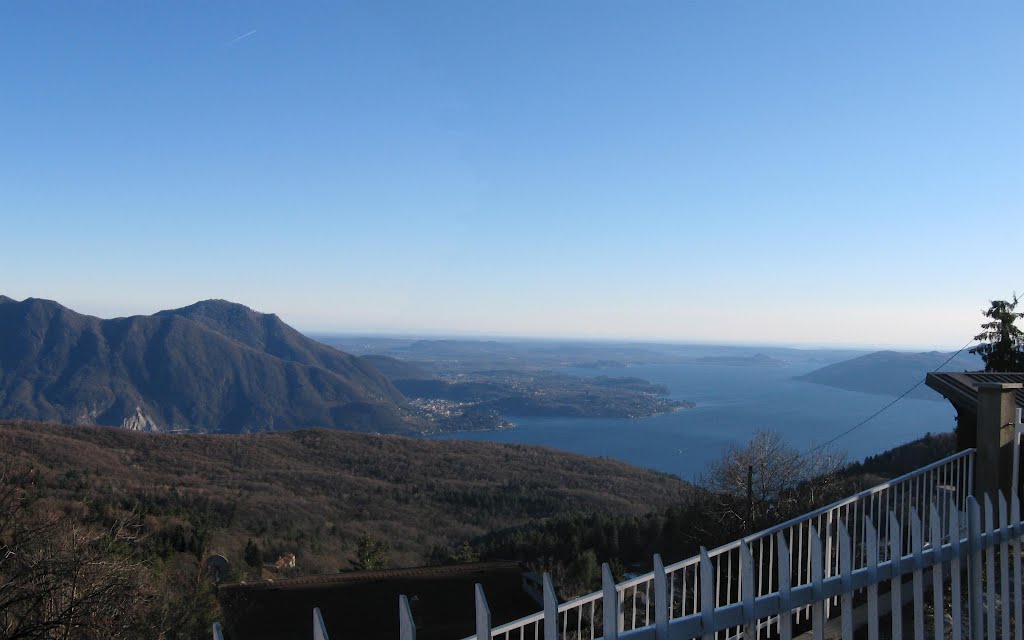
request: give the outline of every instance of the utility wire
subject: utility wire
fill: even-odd
[[[925,382],[922,379],[897,397],[874,413],[835,437],[798,455],[795,460],[797,460],[828,446],[863,426],[870,421],[897,403]],[[973,338],[953,354],[935,370],[940,370],[973,343],[977,340]]]
[[[793,461],[798,460],[827,446],[858,429],[894,405],[912,392],[924,382],[923,378],[903,393],[874,413],[850,428],[824,443],[814,447],[796,456]],[[940,370],[979,338],[973,338],[952,355],[935,370]],[[1013,305],[1016,305],[1019,299],[1015,291],[1013,297]]]

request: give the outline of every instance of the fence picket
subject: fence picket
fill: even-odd
[[[952,640],[962,640],[962,610],[961,587],[961,533],[960,510],[953,497],[951,497],[948,511],[951,551],[952,556],[950,573],[951,585],[951,624]]]
[[[606,640],[616,640],[618,637],[620,616],[619,615],[618,599],[614,580],[608,563],[603,563],[602,570],[603,612],[603,638]]]
[[[974,497],[970,496],[968,500],[968,536],[969,552],[968,567],[969,579],[968,586],[970,631],[972,640],[982,640],[984,631],[983,609],[982,552],[981,536],[982,532],[981,525],[980,505]]]
[[[655,554],[653,562],[654,578],[655,618],[656,640],[668,640],[669,632],[669,607],[667,577],[660,554]]]
[[[755,635],[754,630],[757,624],[754,614],[755,587],[753,561],[751,552],[746,543],[742,543],[739,548],[741,600],[743,605],[744,618],[746,622],[743,631],[744,640],[752,640]]]
[[[312,612],[313,624],[313,640],[330,640],[319,608],[314,608]]]
[[[556,592],[549,572],[544,572],[542,578],[544,613],[543,623],[544,631],[544,640],[558,640],[558,604]]]
[[[475,608],[476,616],[475,620],[476,640],[490,640],[491,636],[491,615],[481,583],[475,584]]]
[[[944,571],[942,526],[941,510],[939,506],[941,503],[933,502],[930,506],[931,547],[933,552],[932,577],[933,617],[934,636],[935,640],[944,640],[945,636],[944,624],[945,620],[945,611],[943,603],[944,588],[943,579]]]
[[[778,558],[778,585],[781,610],[779,617],[779,630],[780,640],[792,640],[791,587],[790,589],[791,579],[790,552],[783,532],[779,532],[777,536]]]
[[[1021,551],[1021,524],[1020,501],[1018,495],[1017,486],[1014,485],[1011,502],[1011,516],[1013,530],[1014,588],[1014,640],[1022,640],[1024,620],[1024,595],[1022,591],[1024,584],[1022,580]]]
[[[985,600],[987,637],[991,640],[996,640],[996,624],[995,581],[995,558],[996,548],[994,544],[989,544],[984,551],[985,559]],[[990,543],[994,534],[994,510],[990,494],[984,494],[984,515],[985,529]]]
[[[840,522],[838,526],[840,573],[843,590],[841,598],[841,608],[840,612],[841,618],[842,636],[843,640],[853,640],[853,596],[852,575],[853,553],[850,536],[845,522]]]
[[[812,595],[812,620],[813,640],[824,640],[825,612],[825,606],[822,587],[824,578],[823,553],[822,544],[818,531],[812,525],[809,530]]]
[[[700,553],[700,573],[701,617],[704,640],[714,640],[715,594],[712,590],[718,587],[713,578],[713,569],[711,561],[705,548],[701,546]]]
[[[879,550],[879,539],[872,518],[868,517],[866,521],[867,563],[869,579],[869,585],[867,589],[868,607],[868,640],[879,640],[878,570]]]
[[[1004,640],[1010,640],[1009,571],[1009,547],[1007,537],[1009,530],[1007,504],[1004,496],[1001,491],[997,496],[999,523],[999,534],[1000,542],[999,546],[1000,588],[1001,632]]]
[[[400,640],[415,640],[416,633],[415,628],[415,623],[412,614],[410,603],[405,595],[399,595]]]
[[[894,512],[890,511],[888,532],[890,545],[890,561],[892,565],[892,577],[890,581],[891,621],[892,638],[902,638],[902,632],[902,579],[901,569],[902,559],[902,527]]]
[[[911,546],[911,552],[913,557],[914,569],[912,576],[914,616],[914,640],[924,640],[924,611],[922,558],[923,548],[922,523],[917,509],[912,507],[910,512]]]

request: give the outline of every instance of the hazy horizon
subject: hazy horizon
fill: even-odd
[[[356,2],[303,5],[13,3],[0,8],[0,66],[6,90],[0,113],[7,126],[0,161],[6,295],[51,298],[84,313],[106,317],[146,313],[221,297],[277,314],[304,332],[334,331],[780,344],[905,346],[911,349],[957,349],[976,333],[988,302],[1022,290],[1024,281],[1000,260],[999,241],[1017,230],[1023,211],[1024,92],[1024,4],[1005,0],[980,5],[949,2],[764,3],[466,3]]]
[[[676,338],[621,336],[543,335],[528,335],[509,333],[434,331],[353,329],[341,328],[309,328],[289,322],[287,315],[273,310],[252,309],[260,313],[275,314],[299,331],[311,337],[335,337],[410,340],[445,340],[529,342],[558,342],[603,344],[607,343],[669,345],[717,346],[735,348],[819,349],[861,351],[867,350],[932,351],[951,352],[961,349],[963,345],[934,347],[915,345],[852,343],[805,343],[711,340]],[[77,308],[70,307],[59,300],[51,300],[82,314],[105,319],[151,314],[181,307],[164,307],[150,311],[123,314],[89,313]],[[253,308],[241,301],[227,300],[226,301]],[[20,302],[25,300],[7,296]],[[197,300],[181,306],[201,302]],[[38,296],[26,296],[26,298],[41,298]]]

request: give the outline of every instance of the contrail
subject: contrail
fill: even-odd
[[[226,44],[230,46],[256,33],[257,31],[255,28],[231,40]]]

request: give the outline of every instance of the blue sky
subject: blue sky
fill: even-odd
[[[1024,2],[466,2],[399,3],[9,2],[0,4],[0,294],[54,298],[80,311],[106,317],[155,311],[213,297],[236,300],[308,330],[673,339],[710,341],[959,347],[976,331],[988,299],[1024,289],[1019,250],[1024,190]]]

